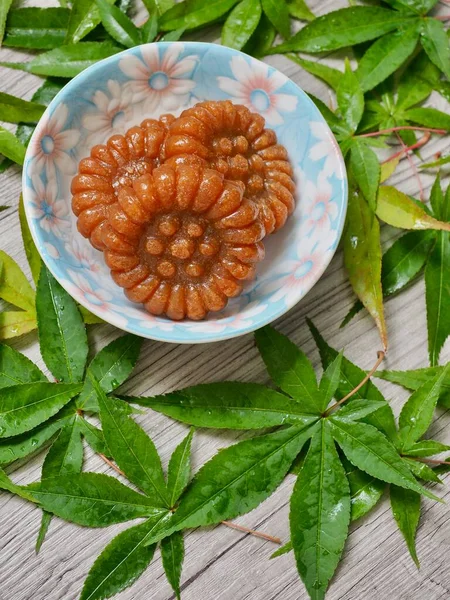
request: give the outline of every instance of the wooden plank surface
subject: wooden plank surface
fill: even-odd
[[[343,560],[327,596],[331,600],[448,600],[450,596],[450,517],[450,508],[427,500],[418,536],[418,551],[421,562],[420,572],[415,568],[391,516],[389,504],[385,498],[373,512],[353,525]],[[15,497],[0,494],[0,600],[71,600],[77,598],[91,564],[102,549],[125,525],[99,529],[85,529],[54,519],[41,553],[36,557],[34,547],[41,514],[39,510]],[[186,536],[186,556],[182,580],[183,600],[302,600],[308,598],[289,554],[270,562],[269,557],[275,548],[272,544],[221,526],[189,532]],[[181,346],[146,341],[136,370],[123,389],[124,393],[155,394],[198,383],[234,378],[267,383],[268,378],[254,346],[252,334],[237,339],[209,345]],[[343,269],[342,256],[339,251],[322,279],[301,303],[276,323],[277,327],[302,346],[318,367],[319,358],[304,318],[310,316],[332,345],[345,348],[348,356],[364,368],[371,367],[380,344],[376,330],[369,316],[362,311],[344,330],[338,327],[354,300]],[[384,368],[406,369],[427,366],[427,341],[423,282],[419,281],[399,296],[388,301],[386,309],[391,348]],[[0,248],[8,252],[28,272],[20,238],[17,205],[21,185],[19,168],[13,168],[0,177],[0,203],[12,207],[0,215]],[[294,479],[290,476],[266,502],[236,522],[288,539],[288,501]],[[158,552],[150,567],[134,586],[118,595],[118,600],[168,600],[174,597],[165,579]],[[186,433],[186,427],[150,411],[137,418],[153,438],[166,466],[172,451]],[[193,448],[195,469],[221,448],[246,435],[202,430],[196,434]],[[284,57],[276,56],[268,60],[302,87],[328,102],[330,98],[326,87]],[[0,90],[29,99],[39,84],[39,77],[0,68]],[[16,465],[8,470],[18,483],[39,479],[42,456],[37,456],[24,466]],[[405,159],[391,182],[406,192],[417,195],[418,186]],[[43,368],[35,334],[30,334],[12,343]],[[90,338],[98,348],[119,334],[110,326],[96,326],[89,329]],[[450,443],[449,416],[439,411],[431,432],[441,441]],[[380,383],[397,414],[406,393],[386,383]],[[317,15],[348,4],[337,0],[308,0]],[[440,138],[427,145],[421,153],[426,161],[448,146],[448,138]],[[85,469],[110,473],[106,465],[89,452]],[[3,60],[22,60],[27,54],[3,48],[0,52]],[[396,232],[386,226],[382,236],[387,245]],[[431,103],[443,111],[449,107],[439,96]],[[34,0],[30,5],[50,6],[58,3],[45,0]],[[431,177],[421,176],[427,193],[432,182]],[[441,360],[450,360],[450,347],[446,345]],[[215,40],[214,31],[200,39]],[[449,499],[446,487],[440,493]]]

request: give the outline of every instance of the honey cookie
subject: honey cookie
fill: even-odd
[[[271,233],[281,228],[295,207],[294,194],[295,187],[292,170],[285,147],[277,142],[276,132],[266,128],[264,117],[250,111],[246,106],[233,104],[229,101],[209,101],[199,103],[183,112],[171,125],[164,146],[164,154],[168,164],[188,162],[200,158],[210,167],[217,170],[224,175],[226,179],[242,181],[246,187],[246,196],[257,203],[267,233]]]
[[[251,199],[244,197],[244,184],[239,181],[228,181],[219,171],[197,165],[169,165],[165,164],[133,181],[131,186],[121,186],[118,192],[118,202],[109,207],[107,222],[101,232],[105,258],[115,282],[124,289],[127,296],[131,301],[144,304],[147,311],[155,315],[167,315],[170,319],[179,320],[186,317],[196,320],[203,319],[208,313],[223,310],[229,298],[241,294],[243,282],[254,277],[256,263],[264,258],[264,250],[260,241],[265,233],[257,205]]]
[[[132,185],[133,180],[151,171],[160,164],[160,151],[169,127],[176,119],[171,115],[164,115],[159,120],[149,119],[143,121],[140,126],[131,127],[124,135],[112,135],[105,144],[93,146],[89,157],[82,159],[79,164],[78,173],[73,179],[71,187],[73,211],[78,218],[77,225],[80,232],[84,237],[89,238],[95,248],[103,250],[102,233],[109,207],[117,202],[118,191],[121,187]]]

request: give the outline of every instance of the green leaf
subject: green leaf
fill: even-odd
[[[449,41],[443,23],[434,18],[426,18],[422,20],[421,43],[430,60],[445,74],[447,78],[450,78],[450,52]]]
[[[324,598],[328,584],[339,562],[348,533],[348,527],[350,519],[350,492],[348,482],[326,422],[323,421],[319,430],[313,437],[304,465],[297,479],[290,502],[290,523],[291,539],[299,573],[311,598],[318,600]]]
[[[46,456],[42,469],[42,478],[45,479],[62,475],[68,475],[72,473],[80,473],[83,461],[83,449],[79,419],[74,416],[60,431]]]
[[[288,58],[301,66],[305,70],[326,82],[332,89],[337,90],[342,80],[343,74],[340,70],[330,67],[319,61],[314,61],[306,60],[295,54],[289,52]]]
[[[142,344],[142,339],[130,334],[118,338],[106,346],[99,352],[95,356],[88,367],[83,389],[77,402],[77,407],[86,411],[98,412],[98,407],[96,394],[92,386],[90,375],[94,377],[106,394],[110,393],[122,384],[129,377],[137,362]]]
[[[424,384],[429,381],[445,369],[441,366],[437,367],[430,367],[413,370],[399,371],[392,370],[378,371],[373,375],[379,378],[390,381],[411,390],[416,390]],[[442,387],[441,402],[445,394],[446,395],[450,393],[450,379],[448,379],[442,383]]]
[[[167,578],[175,594],[176,599],[181,600],[180,581],[183,561],[184,559],[184,544],[183,533],[178,531],[165,538],[161,542],[161,554],[163,567]]]
[[[272,24],[264,13],[263,13],[255,31],[248,42],[243,49],[244,52],[255,57],[264,57],[271,47],[276,36],[276,31]]]
[[[24,161],[26,149],[21,143],[15,136],[14,134],[0,126],[0,154],[1,154],[17,164],[22,165]]]
[[[45,458],[42,469],[42,479],[81,472],[83,460],[83,447],[79,422],[80,421],[75,415],[60,431]],[[38,553],[45,539],[51,519],[51,514],[44,511],[42,516],[41,525],[36,544],[36,552]]]
[[[304,0],[287,0],[288,10],[290,15],[295,18],[301,20],[312,21],[315,17],[314,13],[310,10]]]
[[[86,527],[105,527],[109,525],[141,517],[162,515],[160,509],[154,507],[150,499],[125,486],[115,479],[106,475],[94,473],[80,473],[46,479],[25,488],[39,503],[44,510],[51,512],[63,519]]]
[[[36,541],[35,547],[35,551],[37,555],[40,551],[48,531],[52,518],[52,514],[47,512],[43,511],[41,521],[41,523]]]
[[[143,523],[125,530],[115,537],[105,548],[93,564],[83,587],[80,600],[99,600],[110,597],[129,587],[139,578],[149,565],[154,555],[156,544],[148,546],[144,545],[145,540],[152,532],[161,520],[161,517],[153,517]]]
[[[117,7],[111,4],[109,0],[95,0],[98,8],[103,26],[113,39],[119,43],[129,48],[140,44],[141,40],[140,31],[128,17]]]
[[[8,464],[31,454],[38,450],[55,435],[55,434],[73,415],[63,415],[61,410],[56,416],[39,426],[21,435],[16,435],[13,437],[0,440],[0,464]]]
[[[240,442],[220,451],[200,469],[182,496],[177,510],[174,514],[172,526],[177,530],[215,524],[223,520],[230,519],[250,511],[271,495],[284,478],[294,459],[308,439],[317,431],[317,424],[310,427],[291,427],[272,433]]]
[[[418,457],[425,457],[432,456],[436,454],[450,450],[450,446],[441,443],[433,440],[421,440],[404,449],[406,450],[403,452],[409,456]]]
[[[435,470],[431,468],[426,464],[415,459],[404,457],[403,461],[417,478],[422,479],[423,481],[435,483],[443,483],[435,472]]]
[[[399,291],[412,281],[416,275],[420,272],[426,261],[435,241],[436,236],[433,231],[411,231],[396,240],[383,256],[382,265],[382,284],[384,297],[389,296]]]
[[[110,454],[105,441],[104,436],[102,431],[94,426],[90,423],[84,418],[80,420],[80,429],[83,436],[86,440],[90,447],[97,453],[106,455]]]
[[[394,485],[390,489],[390,498],[393,515],[402,534],[406,542],[409,552],[417,567],[419,568],[419,562],[416,551],[415,542],[416,535],[420,517],[421,507],[421,501],[420,494]]]
[[[429,257],[425,270],[426,305],[427,311],[428,346],[429,357],[431,366],[437,365],[442,348],[450,332],[450,237],[449,233],[442,231],[437,234],[437,241]]]
[[[171,457],[169,462],[167,480],[167,486],[170,506],[173,507],[189,483],[191,471],[191,463],[190,459],[192,439],[195,430],[191,428],[190,432],[176,448]]]
[[[440,79],[440,73],[436,66],[431,62],[425,52],[421,52],[407,67],[401,77],[397,87],[397,96],[396,109],[403,109],[408,108],[425,100],[431,94],[433,87],[433,83]]]
[[[434,411],[438,401],[443,381],[450,376],[450,362],[446,367],[433,378],[426,382],[413,393],[403,407],[399,417],[399,438],[402,449],[407,448],[425,434],[432,422]]]
[[[156,11],[144,24],[141,28],[142,43],[149,43],[154,41],[157,35],[158,31],[158,17]]]
[[[410,121],[425,127],[450,130],[450,116],[443,112],[433,108],[421,108],[410,108],[403,113],[404,117]]]
[[[65,45],[59,48],[38,55],[29,62],[14,63],[0,62],[0,66],[21,70],[38,75],[68,78],[74,77],[85,69],[100,60],[108,57],[123,50],[108,41],[104,42],[83,42],[71,45]],[[0,153],[7,155],[2,149],[2,138],[0,134]]]
[[[70,12],[67,8],[55,7],[46,8],[26,7],[10,11],[7,22],[4,44],[6,46],[30,49],[48,50],[59,47],[63,44],[66,35]]]
[[[228,16],[222,29],[222,36],[221,41],[223,45],[241,50],[248,41],[256,29],[261,18],[262,12],[260,0],[242,0],[231,12]]]
[[[24,355],[15,350],[11,347],[6,345],[0,344],[0,389],[24,383],[43,382],[47,381],[47,379],[37,366]]]
[[[322,398],[322,403],[321,408],[324,412],[329,403],[333,399],[339,385],[341,374],[341,368],[343,356],[341,351],[332,362],[325,369],[320,382],[319,389],[319,394]]]
[[[384,299],[402,290],[410,283],[411,283],[423,267],[436,240],[436,235],[434,231],[411,231],[398,238],[387,251],[383,254],[382,261],[382,268],[381,281]],[[358,300],[353,306],[343,321],[341,327],[347,324],[363,307],[362,303]]]
[[[2,0],[0,3],[0,46],[1,46],[3,39],[5,30],[5,26],[8,14],[9,11],[12,3],[12,0]]]
[[[377,387],[369,379],[352,397],[349,401],[349,404],[358,399],[366,399],[384,402],[384,407],[366,418],[365,421],[373,425],[386,434],[389,439],[396,439],[397,431],[395,422],[392,410]],[[334,396],[339,400],[352,391],[366,376],[365,372],[343,356],[341,367],[341,380]],[[323,368],[327,368],[330,363],[335,359],[338,353],[335,349],[329,346],[311,321],[307,318],[307,322],[319,350]]]
[[[36,303],[40,349],[43,360],[56,379],[60,381],[74,382],[81,381],[83,377],[88,351],[87,337],[85,327],[75,302],[53,277],[47,268],[42,268],[37,288]]]
[[[95,384],[100,410],[100,416],[107,445],[111,454],[118,465],[122,469],[129,480],[146,493],[153,506],[162,507],[170,507],[168,496],[160,459],[156,449],[152,441],[142,428],[126,415],[120,407],[120,401],[108,399],[96,382]]]
[[[357,76],[351,69],[349,61],[346,59],[345,72],[342,77],[336,92],[338,106],[344,120],[352,132],[355,132],[361,119],[364,109],[364,96],[359,83]]]
[[[376,211],[377,199],[377,195],[380,179],[381,172],[380,165],[378,158],[374,151],[362,140],[355,140],[351,147],[350,154],[350,167],[356,183],[363,194],[372,211]]]
[[[0,92],[0,120],[11,123],[28,122],[35,122],[39,120],[45,110],[45,106],[38,104],[34,102],[30,102],[2,92]]]
[[[404,229],[411,229],[420,230],[429,229],[450,231],[450,224],[433,218],[422,208],[407,196],[395,188],[390,186],[380,186],[378,196],[377,210],[376,213],[379,218],[390,225]]]
[[[1,468],[0,471],[0,489],[6,490],[23,498],[30,501],[34,502],[34,498],[23,488],[13,483],[11,480]]]
[[[301,403],[301,412],[320,414],[321,402],[317,393],[317,381],[313,366],[304,353],[288,338],[271,327],[267,326],[255,332],[255,338],[256,344],[272,380],[283,391]]]
[[[159,13],[157,14],[162,14],[172,8],[174,4],[174,0],[143,0],[143,3],[151,15],[155,10]]]
[[[397,8],[399,8],[402,6],[419,14],[425,14],[431,10],[435,6],[439,0],[386,0],[391,4]],[[395,5],[401,5],[399,6]]]
[[[313,95],[309,93],[308,96],[314,103],[318,109],[332,131],[336,135],[344,137],[344,138],[352,134],[351,133],[345,123],[318,98]]]
[[[184,28],[180,28],[175,30],[170,31],[162,36],[160,40],[161,42],[178,41],[181,37],[184,34],[185,30]]]
[[[160,26],[164,31],[168,31],[180,28],[193,29],[214,21],[228,12],[239,0],[184,0],[176,4],[166,12],[163,15],[160,20]]]
[[[445,205],[444,200],[444,195],[442,191],[441,184],[440,176],[438,172],[430,193],[430,202],[433,212],[437,216],[435,217],[441,218],[445,214],[444,209]]]
[[[419,30],[420,20],[414,20],[409,23],[403,28],[385,35],[372,44],[360,61],[356,73],[359,79],[362,90],[366,92],[372,89],[385,80],[401,66],[414,51],[419,38]]]
[[[387,333],[384,315],[381,281],[381,255],[380,226],[366,202],[356,190],[350,193],[347,212],[346,226],[344,232],[344,261],[353,290],[374,319],[379,331],[383,346],[387,348]]]
[[[290,24],[289,10],[286,2],[277,2],[277,0],[261,0],[262,7],[264,12],[279,33],[285,38],[289,38],[291,29]]]
[[[21,193],[19,201],[19,217],[22,239],[28,262],[34,282],[37,284],[39,277],[41,266],[41,259],[32,237],[24,211],[23,197]]]
[[[270,557],[270,559],[276,558],[292,551],[293,549],[292,542],[289,540],[287,543],[275,551]]]
[[[286,423],[299,424],[309,424],[318,419],[312,414],[304,414],[303,408],[299,403],[274,390],[259,384],[236,382],[222,382],[198,385],[160,396],[146,398],[138,397],[125,397],[126,401],[151,408],[166,415],[188,424],[200,427],[206,427],[232,429],[257,429],[281,425]]]
[[[80,391],[80,384],[57,384],[46,382],[34,382],[3,388],[0,398],[0,438],[15,436],[32,429],[47,420],[54,415]]]
[[[371,414],[384,406],[384,402],[364,399],[365,400],[355,400],[342,406],[336,414],[334,415],[336,419],[355,420],[360,420]]]
[[[0,312],[0,340],[5,340],[20,336],[34,330],[37,326],[35,313],[19,311],[6,311],[4,312]]]
[[[343,457],[342,461],[344,465],[350,488],[351,506],[351,520],[353,521],[362,517],[372,510],[372,509],[380,500],[386,487],[385,483],[356,468],[348,460]]]
[[[350,462],[357,467],[370,475],[388,483],[392,483],[401,487],[412,490],[436,500],[437,498],[427,490],[421,487],[417,482],[398,454],[394,446],[389,442],[387,438],[374,427],[368,424],[355,421],[349,422],[332,417],[329,419],[332,435],[339,445]]]
[[[76,44],[98,25],[100,24],[101,20],[100,12],[95,0],[73,0],[72,5],[66,38],[65,39],[65,44]],[[113,4],[116,0],[107,0],[109,4]]]
[[[8,255],[4,252],[0,250],[0,298],[26,311],[34,312],[34,303],[35,293],[23,272],[15,261]]]
[[[392,31],[408,23],[410,19],[405,15],[384,8],[373,6],[354,6],[334,11],[315,19],[290,39],[274,49],[274,53],[297,51],[316,53],[350,46],[374,39]]]

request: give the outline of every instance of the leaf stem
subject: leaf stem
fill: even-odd
[[[222,524],[227,526],[230,528],[243,532],[276,544],[281,545],[282,543],[281,539],[262,532],[256,531],[258,530],[253,530],[244,526],[228,521],[222,521]]]
[[[389,134],[404,130],[421,131],[443,135],[447,134],[447,130],[441,129],[430,128],[415,126],[398,126],[392,128],[376,131],[378,132],[372,132],[355,136],[359,138],[376,137],[376,136]]]
[[[425,199],[425,195],[423,186],[417,169],[412,158],[409,153],[410,149],[411,150],[417,149],[427,143],[431,136],[430,132],[426,132],[420,140],[411,146],[408,147],[403,141],[398,132],[396,132],[396,136],[402,146],[402,151],[405,152],[412,171],[418,183],[420,199],[423,203]]]
[[[430,132],[426,132],[424,136],[414,144],[410,146],[406,146],[399,136],[399,140],[400,140],[402,145],[402,149],[394,154],[383,160],[381,164],[384,164],[402,155],[403,154],[421,147],[426,144],[429,140],[431,136]]]
[[[333,411],[347,400],[363,387],[367,381],[368,381],[378,368],[385,357],[385,352],[381,350],[377,352],[377,360],[372,368],[366,375],[358,385],[345,396],[340,400],[327,409],[323,414],[323,417],[327,417]]]
[[[435,18],[442,21],[446,21],[450,20],[450,15],[434,15],[434,19]]]
[[[271,542],[276,544],[281,545],[282,543],[281,539],[259,531],[251,529],[241,525],[239,525],[229,521],[222,521],[221,523],[229,528],[234,529],[239,531]],[[124,472],[113,462],[109,459],[102,453],[98,453],[98,456],[107,464],[117,473],[124,477],[126,477]]]

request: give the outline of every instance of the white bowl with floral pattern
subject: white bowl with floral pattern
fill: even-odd
[[[291,80],[275,69],[238,51],[214,44],[191,42],[162,42],[135,47],[96,63],[69,82],[50,104],[36,128],[27,151],[23,174],[23,191],[26,215],[36,245],[45,263],[55,277],[76,301],[107,322],[143,337],[175,343],[202,343],[232,338],[252,331],[278,318],[301,300],[323,274],[335,251],[344,225],[347,200],[347,180],[343,159],[334,137],[320,113],[308,96]],[[259,264],[256,279],[248,284],[242,295],[230,301],[225,309],[200,322],[184,321],[178,322],[150,315],[140,306],[128,301],[120,288],[114,284],[102,256],[77,231],[75,216],[71,212],[70,184],[80,159],[88,155],[93,144],[104,143],[112,133],[122,133],[145,118],[156,118],[167,111],[176,114],[199,101],[224,99],[242,104],[261,114],[287,149],[295,172],[297,188],[297,207],[284,228],[265,239],[266,259]]]

